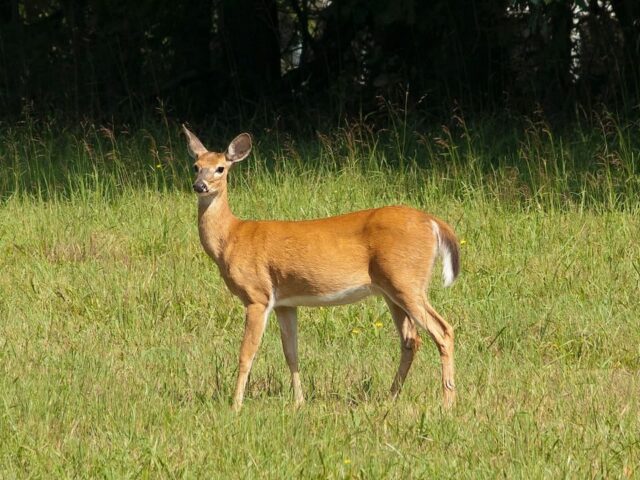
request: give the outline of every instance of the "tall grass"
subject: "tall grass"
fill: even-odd
[[[374,129],[364,121],[346,124],[341,128],[327,132],[316,132],[315,137],[295,137],[265,128],[252,133],[258,146],[254,149],[256,158],[247,170],[266,169],[272,174],[287,173],[342,171],[365,172],[388,178],[395,175],[439,191],[445,197],[481,196],[515,206],[529,205],[538,208],[579,208],[590,207],[614,209],[635,205],[640,191],[639,171],[640,122],[620,122],[610,114],[575,122],[558,133],[543,119],[517,119],[506,125],[490,118],[470,124],[455,114],[447,126],[425,128],[416,122],[409,124],[398,112],[390,111],[392,128]],[[125,126],[114,128],[87,123],[71,128],[60,128],[54,123],[28,121],[11,127],[0,127],[0,199],[16,194],[41,198],[68,198],[91,190],[112,198],[118,196],[124,189],[185,190],[189,187],[189,162],[184,153],[179,128],[165,119],[134,131]],[[200,134],[209,141],[211,149],[223,150],[234,132],[210,132],[205,128]]]
[[[198,242],[190,164],[176,125],[161,122],[136,131],[83,125],[67,130],[43,122],[1,127],[0,153],[0,478],[100,477],[189,478],[496,478],[632,478],[640,472],[640,330],[638,324],[640,282],[638,124],[623,124],[608,117],[557,133],[541,120],[506,126],[489,121],[469,125],[459,116],[446,126],[429,130],[401,119],[390,130],[373,130],[364,121],[308,138],[256,130],[254,154],[231,173],[230,199],[234,213],[243,218],[310,218],[392,203],[415,205],[451,222],[462,241],[463,274],[451,289],[444,290],[436,273],[430,293],[433,305],[455,326],[459,403],[451,414],[441,413],[437,353],[427,336],[397,403],[386,396],[399,358],[398,339],[383,301],[373,300],[342,308],[300,309],[300,370],[308,404],[300,411],[294,411],[276,322],[270,322],[252,372],[244,411],[234,416],[229,407],[243,325],[241,304],[229,294]],[[197,131],[210,148],[221,150],[235,132]]]

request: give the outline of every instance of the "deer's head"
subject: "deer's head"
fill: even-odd
[[[246,158],[250,153],[252,146],[252,141],[250,135],[246,133],[242,133],[232,140],[225,152],[221,153],[208,151],[196,136],[183,125],[183,130],[187,138],[187,145],[190,156],[195,160],[193,168],[196,174],[196,178],[193,184],[194,191],[201,197],[218,194],[226,188],[228,171],[236,163]]]

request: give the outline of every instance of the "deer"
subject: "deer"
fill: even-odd
[[[198,199],[198,231],[201,245],[218,267],[221,276],[231,293],[242,301],[245,311],[244,332],[240,347],[236,385],[232,403],[233,410],[240,411],[249,374],[264,333],[270,313],[274,310],[278,321],[285,359],[290,371],[295,408],[305,403],[298,367],[297,307],[335,306],[353,303],[372,295],[383,296],[400,337],[400,362],[391,386],[391,398],[398,396],[421,343],[418,327],[426,331],[437,347],[440,356],[444,409],[454,406],[456,394],[454,379],[454,330],[429,303],[426,292],[435,261],[441,256],[444,285],[449,287],[460,273],[459,243],[452,227],[437,217],[407,206],[389,206],[359,211],[321,219],[292,221],[238,219],[231,211],[228,200],[227,181],[230,170],[250,154],[253,140],[247,132],[234,137],[223,154],[207,150],[199,139],[182,124],[189,154],[194,160],[195,179],[193,187]]]

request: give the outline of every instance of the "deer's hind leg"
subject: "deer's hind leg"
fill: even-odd
[[[447,409],[455,403],[454,359],[454,330],[452,326],[442,318],[438,312],[432,307],[425,297],[423,300],[424,306],[427,313],[427,328],[439,349],[442,366],[442,380],[444,396],[444,404]],[[432,329],[435,333],[431,333]]]
[[[392,302],[402,309],[414,322],[428,332],[439,350],[442,371],[443,401],[445,409],[452,407],[455,402],[454,359],[454,331],[452,326],[444,320],[430,304],[424,292],[415,287],[401,288],[394,284],[390,291],[386,292]]]
[[[400,336],[400,349],[401,353],[399,366],[391,387],[391,392],[392,398],[396,398],[400,391],[417,352],[422,342],[418,334],[417,329],[413,321],[402,308],[395,304],[390,298],[385,295],[385,299],[390,311],[397,330]]]

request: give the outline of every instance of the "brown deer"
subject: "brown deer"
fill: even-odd
[[[198,216],[199,236],[205,251],[215,262],[228,288],[245,305],[245,329],[240,349],[238,374],[233,404],[235,411],[241,408],[248,376],[263,335],[269,314],[274,309],[279,323],[284,354],[289,367],[296,407],[305,402],[298,370],[296,307],[301,306],[327,306],[349,304],[371,295],[381,295],[387,303],[400,336],[401,358],[391,389],[392,397],[398,395],[421,342],[417,330],[418,325],[427,331],[437,346],[440,354],[445,407],[449,408],[455,402],[454,369],[454,330],[428,302],[426,291],[436,257],[442,256],[444,284],[448,287],[459,274],[459,246],[452,228],[440,219],[412,208],[393,206],[360,211],[323,219],[299,221],[255,221],[237,219],[228,205],[227,178],[230,169],[249,155],[252,145],[251,135],[244,133],[235,138],[224,153],[211,152],[183,125],[190,155],[195,159],[194,166],[196,177],[193,187],[198,196]]]

